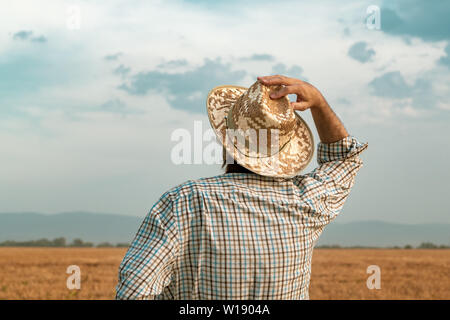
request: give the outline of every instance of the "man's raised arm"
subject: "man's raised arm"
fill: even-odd
[[[319,90],[312,85],[301,80],[278,75],[272,76],[258,77],[258,80],[265,85],[284,85],[281,89],[271,94],[271,99],[277,99],[290,94],[297,94],[297,102],[291,102],[291,104],[295,110],[303,111],[310,109],[320,138],[322,143],[331,143],[341,140],[349,135],[346,130],[343,124],[333,111]]]
[[[367,148],[367,144],[362,144],[354,137],[350,136],[342,123],[333,111],[320,92],[315,87],[308,83],[300,80],[277,75],[257,78],[260,82],[266,85],[284,85],[280,90],[271,93],[271,98],[277,99],[290,94],[297,94],[297,100],[291,104],[295,110],[305,111],[310,108],[321,141],[318,145],[317,155],[318,167],[309,173],[297,176],[294,181],[301,191],[299,195],[301,201],[303,200],[309,204],[311,212],[315,218],[314,226],[322,226],[327,224],[339,214],[353,186],[355,177],[362,165],[362,161],[358,155]]]

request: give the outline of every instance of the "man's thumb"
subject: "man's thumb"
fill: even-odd
[[[304,102],[291,102],[291,106],[292,106],[294,110],[304,111],[308,109],[309,107],[307,102],[303,101]]]

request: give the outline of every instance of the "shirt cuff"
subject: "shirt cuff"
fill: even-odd
[[[330,143],[324,143],[320,142],[318,145],[317,156],[317,160],[319,165],[327,162],[334,161],[341,161],[350,158],[359,154],[366,149],[367,149],[368,145],[367,143],[360,143],[354,136],[349,136],[336,142]]]

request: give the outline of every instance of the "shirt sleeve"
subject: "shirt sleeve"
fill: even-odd
[[[149,300],[153,299],[162,292],[165,287],[170,284],[172,272],[172,266],[176,260],[178,248],[178,240],[172,213],[173,202],[169,193],[165,193],[152,208],[142,223],[119,268],[119,280],[116,289],[116,299],[143,300]]]
[[[354,136],[349,136],[341,140],[330,144],[322,143],[318,143],[317,155],[318,167],[309,173],[298,177],[296,181],[300,189],[300,196],[308,208],[311,215],[316,216],[318,225],[325,225],[332,221],[340,212],[354,184],[355,176],[363,164],[359,156],[360,153],[367,149],[368,143],[362,144]]]

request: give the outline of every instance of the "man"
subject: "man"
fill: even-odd
[[[250,89],[232,86],[215,87],[208,96],[207,104],[210,121],[226,151],[238,164],[227,164],[226,173],[215,177],[189,181],[166,192],[152,208],[143,222],[120,267],[116,299],[309,299],[308,292],[313,248],[324,227],[338,215],[353,185],[355,176],[363,164],[358,155],[368,147],[350,136],[321,93],[312,85],[300,80],[277,75],[261,77]],[[255,129],[259,131],[271,130],[279,135],[275,138],[265,139],[267,150],[249,148],[252,139],[248,136],[239,143],[237,137],[228,138],[228,129]],[[318,167],[310,173],[299,174],[312,158],[312,136],[306,124],[293,110],[303,111],[310,110],[321,141],[318,146]],[[289,102],[287,94],[296,94],[297,102]]]

